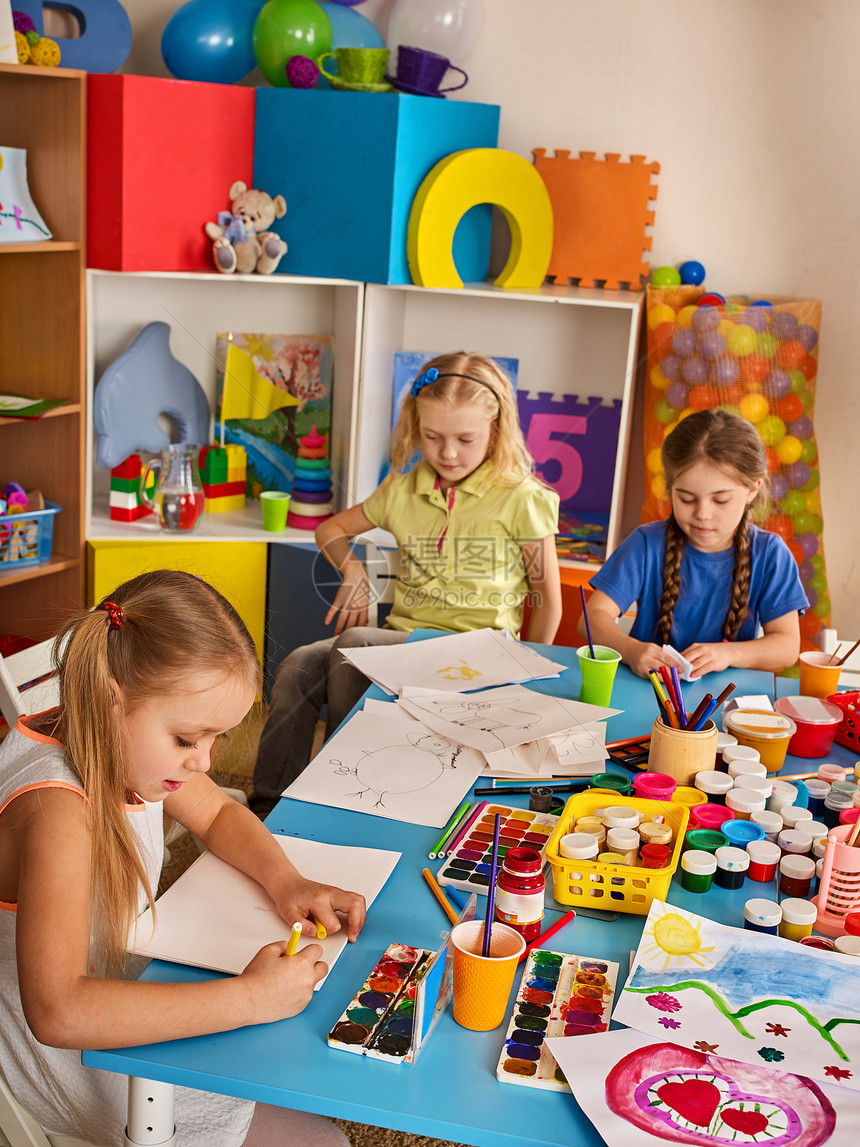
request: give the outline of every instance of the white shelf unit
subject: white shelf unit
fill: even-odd
[[[87,410],[91,411],[94,387],[108,365],[125,351],[147,323],[164,320],[171,327],[170,350],[196,377],[214,410],[216,366],[216,338],[219,332],[237,331],[334,337],[331,455],[336,506],[340,509],[351,503],[349,474],[356,452],[360,352],[365,284],[349,281],[292,276],[222,275],[216,272],[127,273],[89,270],[87,274],[88,316]],[[95,437],[91,415],[87,421],[87,508],[86,535],[88,539],[164,539],[175,536],[161,530],[151,516],[130,524],[109,520],[109,471],[95,467]],[[259,503],[250,502],[244,511],[205,515],[192,535],[176,535],[181,539],[307,542],[313,534],[292,528],[278,535],[263,531]]]
[[[622,509],[645,293],[556,286],[511,291],[484,284],[469,284],[459,290],[366,284],[361,379],[356,441],[360,444],[350,463],[349,488],[355,502],[367,497],[377,484],[387,454],[391,412],[392,355],[396,351],[471,351],[519,359],[518,389],[534,393],[620,399],[622,403],[608,530],[607,554],[620,542]],[[595,569],[593,564],[567,560],[567,566]]]

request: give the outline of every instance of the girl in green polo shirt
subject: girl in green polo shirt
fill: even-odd
[[[521,635],[526,595],[532,598],[527,640],[551,643],[561,619],[561,593],[555,545],[559,506],[558,495],[533,475],[534,464],[521,432],[513,386],[494,362],[482,355],[459,352],[435,357],[416,378],[404,399],[394,434],[391,472],[367,500],[326,520],[316,529],[317,546],[343,579],[325,621],[334,624],[334,636],[294,650],[279,667],[255,766],[252,809],[265,816],[286,787],[309,762],[315,726],[323,705],[328,702],[327,737],[339,726],[370,682],[339,654],[342,648],[402,642],[416,628],[459,632],[488,627]],[[378,526],[395,535],[401,559],[393,607],[383,628],[367,627],[370,586],[366,568],[350,546],[351,539]]]

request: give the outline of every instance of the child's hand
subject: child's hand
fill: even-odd
[[[347,932],[350,943],[356,939],[366,919],[366,903],[362,895],[327,885],[299,878],[298,882],[286,887],[282,893],[275,897],[275,905],[283,920],[289,925],[299,920],[303,925],[303,935],[316,936],[316,922],[323,926],[328,934],[340,932],[343,920],[336,913],[341,913],[347,916]]]
[[[729,668],[731,664],[731,644],[726,642],[718,643],[695,643],[683,651],[683,656],[691,662],[693,674],[699,676],[711,672],[718,672]]]
[[[321,960],[322,948],[317,944],[308,945],[293,956],[286,957],[287,940],[269,944],[261,948],[244,970],[242,976],[248,983],[253,1010],[249,1023],[267,1023],[294,1016],[304,1009],[312,997],[315,984],[328,973],[328,965]]]
[[[343,580],[337,591],[334,602],[324,618],[326,626],[339,614],[335,627],[335,636],[350,627],[368,625],[368,607],[370,603],[370,584],[366,569],[361,562],[348,562],[343,569]]]
[[[653,670],[658,670],[661,665],[671,666],[677,663],[656,644],[644,642],[637,642],[635,651],[628,656],[628,664],[632,671],[641,677],[645,677]]]

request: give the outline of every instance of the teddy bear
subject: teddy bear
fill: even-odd
[[[206,222],[205,233],[213,240],[212,255],[218,272],[228,274],[233,272],[271,274],[287,250],[287,244],[275,233],[269,230],[275,219],[283,217],[287,209],[284,197],[278,194],[273,198],[261,190],[247,188],[245,182],[237,181],[229,188],[228,196],[231,202],[231,210],[218,212],[218,223]]]

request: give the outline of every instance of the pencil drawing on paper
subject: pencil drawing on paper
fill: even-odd
[[[389,807],[393,798],[412,794],[432,786],[445,775],[446,771],[456,769],[462,746],[436,734],[425,732],[407,734],[406,742],[362,752],[357,764],[350,766],[334,759],[330,762],[336,776],[355,776],[363,787],[345,795],[361,798],[369,795],[375,797],[374,808]]]
[[[450,724],[463,729],[486,733],[497,741],[499,749],[507,748],[508,743],[502,734],[506,731],[515,730],[527,731],[536,727],[540,720],[540,714],[534,711],[502,704],[495,701],[481,700],[479,696],[455,695],[442,698],[425,699],[423,703]],[[523,736],[523,741],[530,739]]]

